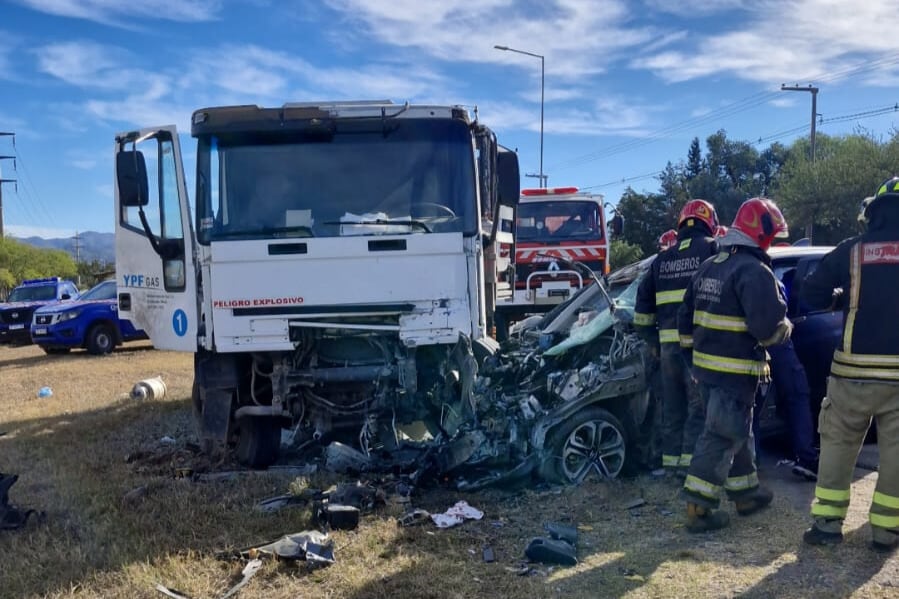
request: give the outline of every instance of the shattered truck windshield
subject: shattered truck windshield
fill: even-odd
[[[448,119],[371,119],[336,122],[332,131],[314,136],[297,132],[262,136],[243,133],[201,138],[198,145],[198,229],[200,241],[285,237],[324,237],[437,233],[476,233],[478,213],[472,139],[466,123]]]

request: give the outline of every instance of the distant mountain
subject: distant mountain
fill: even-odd
[[[114,234],[89,231],[79,234],[80,240],[80,261],[87,262],[97,260],[114,263],[115,259]],[[47,239],[40,237],[29,237],[25,238],[18,238],[19,241],[36,247],[58,249],[65,251],[75,257],[75,241],[73,237],[67,238],[57,238]]]

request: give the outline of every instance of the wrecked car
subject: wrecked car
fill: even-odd
[[[618,298],[612,301],[605,287],[594,282],[528,327],[517,327],[515,335],[502,344],[500,351],[482,361],[471,390],[471,411],[467,417],[448,408],[441,423],[456,433],[437,436],[427,441],[408,441],[394,445],[390,451],[364,453],[345,445],[330,443],[323,452],[326,469],[347,472],[406,469],[418,476],[429,472],[453,482],[459,490],[472,490],[496,483],[535,476],[554,483],[578,483],[591,476],[611,479],[650,461],[656,409],[648,380],[655,368],[648,347],[631,327],[637,282],[614,289]]]

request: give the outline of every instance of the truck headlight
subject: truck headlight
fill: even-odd
[[[57,323],[62,323],[74,319],[80,315],[80,311],[72,310],[73,311],[68,311],[60,313],[57,319]]]

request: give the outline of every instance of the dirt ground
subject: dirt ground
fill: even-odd
[[[0,350],[0,471],[22,475],[10,494],[13,503],[42,510],[46,515],[20,531],[0,532],[0,597],[163,597],[154,587],[159,583],[192,598],[220,597],[238,578],[244,562],[218,559],[216,555],[310,528],[310,510],[300,507],[266,515],[252,510],[258,500],[305,486],[325,487],[337,480],[321,476],[303,479],[275,472],[207,482],[177,476],[180,467],[216,470],[192,450],[194,439],[189,398],[193,363],[190,355],[155,351],[143,342],[99,359],[82,352],[50,357],[33,347]],[[333,532],[336,564],[314,569],[305,563],[269,562],[237,595],[241,597],[494,597],[899,597],[899,558],[869,551],[866,512],[877,474],[858,468],[844,545],[834,548],[807,548],[800,542],[814,488],[766,456],[760,476],[777,494],[771,509],[746,519],[735,516],[730,530],[693,537],[684,531],[677,485],[645,475],[624,481],[590,482],[576,488],[533,487],[462,494],[438,487],[413,494],[412,505],[439,512],[461,498],[484,511],[484,518],[442,531],[429,524],[404,529],[394,519],[409,506],[393,501],[365,515],[358,530]],[[543,534],[542,523],[553,521],[578,526],[578,566],[554,567],[526,563],[522,552],[531,538]],[[142,403],[127,396],[135,380],[161,375],[169,387],[166,399]],[[496,561],[484,563],[484,548],[492,549]],[[51,386],[51,397],[37,398],[39,388]],[[877,463],[868,449],[863,462]]]

